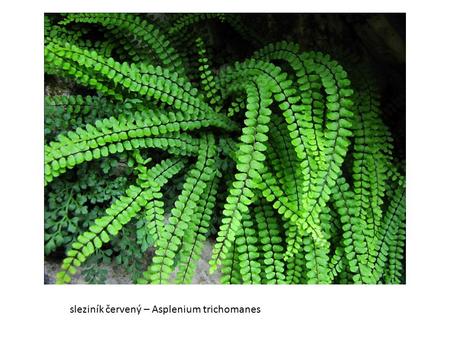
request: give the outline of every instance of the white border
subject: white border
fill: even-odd
[[[169,337],[177,336],[240,337],[302,336],[323,337],[404,337],[413,336],[441,337],[450,336],[445,320],[448,315],[449,293],[446,284],[449,280],[448,246],[450,225],[444,212],[448,209],[448,131],[449,127],[447,93],[449,89],[447,11],[437,2],[429,1],[416,5],[414,1],[378,1],[370,4],[362,1],[277,1],[272,3],[256,1],[158,1],[146,0],[140,1],[104,0],[50,1],[3,1],[0,21],[2,26],[1,71],[2,94],[1,123],[1,239],[2,283],[0,336],[90,337],[96,334],[111,337],[164,334]],[[407,286],[241,286],[237,287],[215,286],[68,286],[43,286],[42,224],[43,220],[43,146],[43,73],[43,13],[62,11],[195,12],[407,12]],[[86,303],[119,305],[154,304],[240,304],[261,305],[264,313],[254,316],[225,316],[105,317],[68,315],[68,305]]]

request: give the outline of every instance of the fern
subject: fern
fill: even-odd
[[[141,284],[191,283],[205,243],[213,238],[214,244],[209,263],[211,273],[219,268],[223,284],[404,283],[405,211],[405,174],[393,147],[394,139],[385,123],[374,77],[364,66],[343,66],[329,55],[314,51],[304,51],[295,43],[284,41],[266,45],[245,59],[220,67],[215,58],[222,53],[214,49],[209,33],[198,27],[214,21],[232,28],[256,46],[264,44],[238,15],[218,14],[181,15],[156,19],[139,14],[89,13],[45,17],[45,70],[49,77],[66,79],[85,91],[71,95],[47,95],[45,99],[45,146],[44,181],[48,195],[72,177],[76,180],[89,168],[104,162],[109,171],[117,167],[117,156],[126,169],[129,186],[113,198],[105,198],[105,211],[80,230],[65,251],[57,283],[68,283],[87,259],[132,238],[134,256],[145,257],[148,265],[135,280]],[[64,244],[52,232],[51,251]],[[60,225],[53,232],[63,231]]]

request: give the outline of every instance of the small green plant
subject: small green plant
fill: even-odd
[[[360,66],[345,69],[327,54],[302,50],[299,45],[285,41],[268,44],[246,59],[218,69],[211,61],[205,38],[187,33],[187,28],[202,20],[216,20],[229,25],[253,42],[258,40],[239,20],[239,15],[184,15],[165,20],[134,14],[70,14],[45,17],[45,70],[48,75],[70,79],[78,86],[88,88],[90,96],[46,97],[47,117],[60,122],[46,127],[45,166],[45,185],[51,201],[51,191],[67,194],[66,205],[78,200],[73,190],[83,179],[79,174],[89,177],[89,163],[104,163],[105,173],[115,172],[116,178],[98,192],[102,202],[111,201],[102,214],[82,226],[73,220],[64,219],[47,240],[46,251],[67,242],[65,232],[76,233],[67,251],[57,278],[57,283],[69,283],[79,267],[90,257],[106,247],[123,248],[120,263],[137,267],[130,270],[138,283],[190,283],[205,242],[210,235],[216,238],[210,262],[211,273],[220,267],[222,283],[288,284],[313,283],[398,283],[404,282],[405,204],[404,164],[394,158],[391,133],[381,119],[379,98],[373,78]],[[61,187],[61,179],[81,168],[68,188]],[[138,273],[150,250],[152,254],[150,264]],[[83,208],[83,215],[92,211]],[[130,179],[136,180],[125,188]]]

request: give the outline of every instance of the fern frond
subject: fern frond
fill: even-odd
[[[343,271],[345,263],[345,259],[344,250],[341,246],[337,247],[334,253],[329,262],[329,270],[330,278],[332,281],[336,279],[341,272]]]
[[[245,107],[246,107],[245,103],[245,99],[243,97],[237,96],[234,100],[230,105],[227,110],[227,116],[230,117],[234,116],[236,114],[245,112]]]
[[[200,146],[198,159],[195,165],[187,174],[183,189],[176,202],[169,219],[169,224],[166,225],[166,231],[162,233],[156,244],[155,256],[153,258],[153,262],[144,276],[145,279],[157,284],[167,283],[174,268],[174,258],[181,246],[184,235],[186,231],[190,226],[196,208],[196,204],[203,192],[206,188],[209,181],[213,179],[216,168],[214,159],[216,155],[216,148],[213,137],[210,133],[204,139]]]
[[[257,244],[258,244],[258,240],[254,224],[252,219],[250,213],[242,213],[242,226],[236,235],[236,240],[235,242],[237,254],[238,252],[239,270],[244,284],[261,284],[261,265],[259,261],[260,256]]]
[[[312,284],[326,284],[330,283],[330,279],[329,272],[328,263],[329,243],[325,241],[319,244],[315,241],[307,234],[303,239],[302,243],[304,252],[305,252],[306,267],[308,271],[306,273],[307,279],[307,283]]]
[[[210,69],[210,65],[206,56],[206,51],[203,40],[200,38],[196,38],[196,45],[198,49],[199,59],[199,67],[198,69],[200,74],[201,84],[201,90],[206,94],[204,94],[208,103],[213,107],[217,105],[221,99],[218,94],[219,90],[218,86],[214,78],[214,75]]]
[[[255,220],[257,224],[259,241],[259,244],[261,248],[262,263],[264,284],[284,284],[286,279],[285,272],[285,264],[283,260],[283,254],[284,250],[282,238],[277,220],[275,217],[273,210],[267,203],[262,200],[255,208]]]
[[[80,114],[82,115],[90,113],[96,115],[103,112],[105,115],[109,115],[122,108],[102,97],[97,96],[65,95],[59,96],[45,96],[44,100],[45,114],[61,114],[65,113],[74,114]]]
[[[105,27],[102,31],[107,42],[108,51],[111,50],[111,52],[102,52],[102,50],[98,48],[94,49],[100,54],[107,57],[111,57],[113,51],[118,60],[123,62],[128,61],[135,63],[150,64],[156,65],[160,63],[158,56],[154,53],[152,49],[149,49],[147,44],[129,31],[123,30],[119,27]]]
[[[237,252],[235,243],[232,243],[230,248],[227,253],[225,259],[223,259],[221,267],[221,275],[220,282],[223,284],[242,284],[242,277],[240,273],[240,269],[238,257],[238,252]]]
[[[151,190],[151,195],[147,201],[145,208],[145,223],[140,240],[138,237],[138,244],[142,245],[145,251],[148,247],[148,242],[147,237],[150,237],[153,242],[156,242],[161,236],[165,229],[164,222],[164,213],[161,189],[168,181],[185,167],[187,163],[186,159],[180,158],[173,159],[167,159],[156,165],[150,170],[147,169],[139,175],[139,183],[140,187]]]
[[[108,145],[101,145],[95,140],[90,143],[90,148],[85,151],[70,151],[71,148],[52,149],[50,145],[45,154],[47,161],[44,168],[45,174],[45,184],[47,184],[55,178],[78,164],[107,156],[110,154],[119,153],[128,150],[143,148],[158,148],[163,149],[174,155],[194,155],[198,152],[199,140],[193,138],[186,134],[172,133],[168,133],[160,137],[136,137],[130,140],[120,141],[115,142]],[[68,154],[64,153],[71,152]]]
[[[301,207],[302,185],[302,176],[301,167],[297,157],[292,146],[291,146],[286,123],[277,115],[273,116],[270,128],[270,133],[268,153],[275,175],[280,182],[280,184],[288,199],[295,206],[299,211]]]
[[[284,219],[289,221],[289,226],[287,232],[287,244],[292,246],[292,251],[285,252],[285,259],[286,259],[299,252],[302,238],[306,232],[311,235],[314,240],[319,246],[324,244],[324,235],[322,229],[317,225],[313,223],[303,223],[299,222],[300,217],[300,213],[284,194],[283,191],[278,184],[276,179],[268,170],[262,174],[263,179],[259,187],[261,190],[263,195],[268,202],[273,202],[273,206]]]
[[[84,50],[74,45],[67,44],[63,46],[57,43],[51,42],[45,46],[44,54],[46,63],[64,71],[69,75],[73,77],[83,85],[90,87],[106,95],[110,95],[119,100],[123,100],[122,91],[127,93],[172,106],[176,109],[187,113],[202,110],[206,112],[212,112],[210,107],[196,97],[196,92],[188,82],[174,73],[160,67],[142,64],[138,66],[132,63],[120,63],[111,58],[105,58],[94,51]]]
[[[286,280],[287,284],[305,284],[306,282],[305,264],[306,264],[304,255],[305,253],[303,249],[301,244],[297,253],[285,259],[286,273]]]
[[[260,88],[257,83],[251,82],[246,88],[248,94],[246,118],[244,122],[246,126],[242,131],[243,133],[241,137],[236,156],[237,160],[236,168],[238,172],[235,176],[235,181],[231,184],[233,185],[224,207],[222,223],[218,233],[217,242],[214,248],[210,263],[211,267],[211,272],[215,270],[222,260],[226,257],[226,253],[234,240],[237,232],[241,229],[242,215],[248,212],[248,208],[255,194],[253,190],[257,187],[261,178],[260,173],[264,167],[263,163],[265,159],[264,153],[267,147],[263,143],[267,141],[268,124],[270,120],[271,110],[267,107],[271,104],[270,93],[264,88]],[[255,127],[256,121],[258,121],[258,125]]]
[[[386,183],[393,166],[392,143],[392,137],[379,116],[380,110],[379,96],[376,91],[372,82],[366,79],[363,84],[361,84],[359,108],[360,112],[357,122],[358,129],[355,140],[354,165],[354,181],[355,189],[359,194],[359,198],[362,209],[362,213],[361,217],[364,218],[367,225],[365,234],[369,241],[376,242],[375,236],[379,235],[383,214],[382,210],[386,188]],[[370,254],[371,264],[376,263],[377,247],[371,247]],[[366,202],[369,197],[369,203]]]
[[[368,263],[368,246],[364,236],[363,229],[364,226],[358,217],[358,210],[353,191],[349,190],[350,186],[346,183],[344,178],[339,178],[335,187],[332,193],[333,196],[332,201],[340,217],[343,229],[343,241],[346,258],[349,264],[350,271],[354,273],[353,280],[357,283],[373,283],[373,281]]]
[[[237,63],[234,68],[222,74],[223,82],[234,76],[252,76],[263,73],[270,82],[275,99],[280,102],[279,107],[282,111],[288,124],[288,128],[293,145],[300,160],[303,174],[302,205],[308,206],[315,200],[311,210],[306,210],[302,212],[300,223],[309,225],[300,225],[301,227],[311,229],[318,227],[317,218],[320,213],[321,205],[327,202],[329,191],[329,186],[340,173],[337,166],[331,161],[328,171],[322,170],[319,177],[315,179],[317,168],[325,168],[325,155],[319,151],[322,147],[316,145],[326,141],[322,140],[316,140],[310,135],[317,135],[314,131],[314,126],[311,122],[313,116],[306,114],[300,114],[304,109],[298,104],[300,97],[296,95],[295,89],[291,88],[291,81],[286,79],[286,74],[281,72],[279,68],[265,62],[251,60],[241,65]],[[349,137],[344,118],[343,125],[339,130],[342,136],[335,132],[329,132],[326,136],[338,144],[337,150],[349,145],[343,137]],[[288,234],[288,255],[294,254],[298,249],[297,237],[299,232],[294,227],[294,231]],[[342,153],[334,155],[332,161],[338,161],[340,165],[343,160]],[[334,110],[345,111],[340,109],[340,104],[330,105],[335,116]],[[335,86],[335,82],[324,82],[328,88]],[[334,128],[337,123],[330,123],[330,128]],[[320,241],[320,237],[318,236],[314,239]],[[345,72],[340,75],[345,78]]]
[[[405,203],[406,202],[404,181],[402,180],[396,189],[394,194],[388,207],[378,236],[374,245],[377,253],[373,270],[374,281],[378,282],[385,273],[387,265],[387,272],[389,283],[399,283],[399,277],[401,276],[403,244],[405,232],[404,228],[404,224],[406,216]]]
[[[190,283],[195,272],[196,264],[199,259],[206,240],[207,239],[206,235],[211,226],[211,218],[216,201],[219,178],[217,171],[216,176],[209,182],[207,187],[201,196],[190,226],[186,231],[183,240],[183,244],[180,253],[180,261],[176,279],[177,283],[185,284]]]
[[[96,121],[95,127],[88,124],[85,129],[77,128],[77,131],[58,136],[58,142],[53,142],[45,148],[45,173],[46,183],[50,182],[53,178],[80,163],[118,152],[143,147],[159,147],[166,149],[175,147],[179,149],[179,154],[190,154],[195,148],[195,144],[189,136],[185,135],[183,142],[180,132],[211,126],[221,127],[225,129],[235,128],[223,115],[214,113],[209,117],[200,112],[195,118],[187,114],[177,113],[156,114],[151,112],[137,113],[133,116],[122,116]]]
[[[170,43],[160,31],[156,27],[145,20],[131,14],[103,13],[86,13],[82,14],[79,13],[75,14],[69,14],[66,19],[59,23],[62,25],[66,25],[71,22],[94,23],[103,25],[106,27],[116,27],[132,34],[138,39],[146,43],[148,47],[152,49],[160,61],[162,66],[172,72],[183,74],[182,63],[179,56],[176,52],[170,45]]]

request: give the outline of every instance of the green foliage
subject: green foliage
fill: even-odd
[[[205,243],[213,236],[215,242],[209,264],[211,273],[220,268],[222,284],[404,283],[405,217],[405,170],[394,155],[393,138],[383,121],[379,95],[371,75],[358,66],[344,68],[329,56],[320,52],[302,51],[298,45],[285,41],[267,45],[242,61],[217,69],[209,49],[208,36],[193,34],[190,28],[205,20],[216,20],[233,28],[256,45],[262,42],[234,15],[184,15],[155,20],[136,14],[89,14],[45,16],[45,71],[50,76],[69,79],[90,94],[45,97],[45,164],[46,205],[45,254],[50,254],[61,248],[66,251],[56,283],[69,283],[82,264],[89,266],[83,272],[89,283],[105,281],[105,273],[92,267],[108,258],[126,268],[134,282],[144,284],[191,283]]]
[[[89,258],[85,264],[81,274],[85,281],[89,284],[105,284],[108,276],[108,271],[105,267],[101,267],[100,264],[111,264],[111,259],[112,249],[107,249],[109,250],[99,251],[94,255]]]

